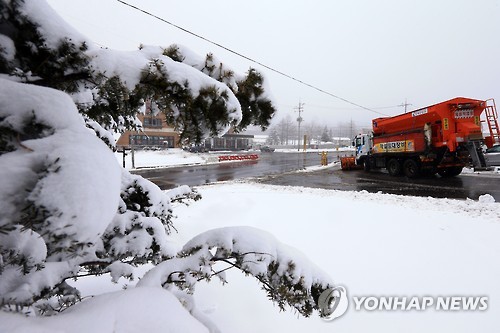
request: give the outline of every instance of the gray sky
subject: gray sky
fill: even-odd
[[[387,115],[403,113],[404,107],[393,107],[404,103],[406,98],[412,110],[459,96],[481,99],[496,98],[500,105],[500,0],[303,0],[276,1],[262,0],[245,1],[229,0],[198,1],[192,0],[125,0],[130,3],[182,27],[275,69],[335,95]],[[278,108],[278,119],[289,114],[295,119],[297,115],[294,109],[301,100],[304,104],[303,120],[331,125],[352,120],[361,126],[370,126],[370,120],[381,115],[354,106],[280,75],[113,0],[48,0],[55,10],[74,27],[97,43],[115,49],[134,50],[140,43],[165,46],[175,43],[184,45],[201,55],[211,52],[237,71],[244,72],[250,67],[254,67],[266,75]]]

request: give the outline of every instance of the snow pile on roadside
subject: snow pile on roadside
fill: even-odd
[[[179,148],[168,148],[170,149],[153,151],[149,150],[137,150],[134,152],[135,168],[165,168],[181,166],[222,163],[230,163],[242,161],[239,159],[220,160],[218,156],[240,156],[244,157],[250,155],[256,155],[254,151],[216,151],[205,153],[194,153],[185,151]],[[128,150],[125,157],[125,168],[129,170],[132,169],[132,161],[131,152]],[[123,165],[123,153],[121,150],[115,153],[115,157],[119,161],[120,165]]]
[[[204,153],[193,153],[187,152],[179,148],[171,148],[169,149],[156,151],[138,150],[134,151],[135,168],[160,167],[168,167],[184,165],[205,164],[211,155]],[[125,169],[132,169],[132,160],[131,151],[127,149],[125,159]],[[119,151],[114,154],[121,166],[123,163],[123,153]]]

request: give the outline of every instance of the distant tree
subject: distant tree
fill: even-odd
[[[330,131],[327,126],[325,126],[322,133],[321,137],[321,141],[324,142],[330,142],[331,140]]]
[[[333,129],[330,127],[328,131],[328,135],[330,139],[330,141],[332,141],[334,136],[333,133]]]
[[[266,141],[267,144],[272,145],[277,145],[281,143],[282,141],[278,133],[278,131],[276,127],[274,127],[270,129],[269,135]]]
[[[320,138],[321,134],[321,129],[319,125],[313,121],[311,122],[305,122],[305,125],[303,126],[304,130],[304,135],[307,135],[307,144],[309,144],[310,145],[313,140],[317,140]]]
[[[285,116],[287,117],[281,119],[278,123],[270,128],[268,132],[273,134],[273,144],[280,144],[285,145],[289,144],[291,140],[297,140],[297,126],[292,120],[290,115]]]
[[[251,124],[266,128],[275,110],[263,88],[263,76],[251,68],[246,75],[237,75],[210,54],[205,58],[195,58],[179,47],[140,47],[137,51],[123,52],[97,48],[70,27],[42,0],[0,0],[0,169],[2,173],[0,192],[0,304],[3,310],[26,308],[41,314],[52,314],[79,301],[79,293],[65,281],[109,272],[113,280],[132,276],[134,267],[147,263],[155,265],[139,284],[168,289],[185,304],[191,314],[205,324],[191,297],[195,282],[221,275],[212,269],[215,262],[223,262],[257,278],[272,300],[282,308],[288,305],[307,317],[316,308],[319,294],[331,285],[318,277],[303,279],[303,269],[289,257],[279,243],[261,232],[243,228],[210,231],[190,242],[179,253],[170,246],[168,240],[173,225],[172,202],[200,199],[199,194],[184,186],[165,193],[152,183],[120,168],[111,150],[114,146],[113,133],[141,126],[136,117],[147,99],[154,101],[180,133],[182,140],[198,142],[208,135],[219,135],[233,127],[240,130]],[[260,238],[270,239],[273,253],[267,253],[259,248]]]
[[[278,124],[278,127],[281,134],[282,142],[280,143],[287,145],[289,144],[291,140],[296,138],[297,132],[297,125],[292,119],[290,115],[288,115],[282,119]]]

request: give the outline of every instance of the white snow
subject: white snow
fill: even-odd
[[[95,297],[79,304],[57,316],[47,317],[25,317],[0,311],[0,331],[12,333],[31,332],[41,332],[45,333],[52,332],[62,333],[115,332],[125,333],[146,332],[209,332],[206,328],[192,318],[188,312],[171,293],[160,288],[152,288],[142,287],[107,294]]]
[[[68,24],[44,1],[27,1],[21,9],[21,14],[34,18],[39,23],[38,28],[40,34],[44,36],[47,44],[50,47],[56,48],[62,39],[66,37],[76,44],[84,42],[89,42],[87,38]]]
[[[0,34],[0,53],[6,60],[10,61],[14,59],[16,51],[14,44],[14,42],[9,37]]]
[[[25,126],[31,122],[47,127],[36,137],[18,138],[19,150],[4,153],[0,157],[0,170],[2,170],[2,189],[0,193],[0,226],[8,225],[20,218],[16,207],[24,207],[27,201],[50,212],[50,217],[44,220],[46,228],[56,235],[67,235],[58,240],[57,245],[64,249],[76,242],[86,244],[90,248],[98,245],[93,241],[102,234],[116,213],[119,197],[121,172],[112,152],[93,132],[87,129],[74,104],[68,95],[52,89],[17,83],[0,78],[0,125],[22,133]],[[0,294],[7,299],[28,300],[34,294],[38,294],[45,288],[59,282],[61,278],[74,270],[69,254],[59,253],[47,258],[47,249],[41,235],[34,232],[25,232],[20,228],[16,228],[17,242],[7,241],[7,236],[2,236],[2,250],[24,255],[31,265],[45,264],[39,269],[21,276],[14,266],[4,265],[0,282]]]
[[[218,251],[223,251],[229,253],[247,253],[245,262],[243,266],[245,270],[253,275],[264,274],[267,270],[269,265],[274,261],[280,264],[277,270],[278,274],[284,274],[288,263],[292,262],[297,266],[296,275],[291,277],[292,283],[297,284],[300,280],[309,290],[314,282],[321,284],[331,279],[321,269],[309,263],[307,258],[298,250],[281,243],[271,234],[252,227],[238,226],[240,227],[225,227],[212,229],[198,235],[186,243],[183,250],[200,247],[214,248]]]
[[[491,306],[487,312],[442,312],[430,310],[423,312],[356,312],[352,305],[344,316],[332,322],[325,322],[317,318],[298,318],[293,312],[279,313],[277,308],[267,301],[255,282],[239,273],[230,271],[225,274],[228,284],[223,287],[216,283],[198,285],[195,295],[199,308],[211,309],[209,316],[225,332],[285,331],[290,332],[427,332],[446,331],[461,332],[478,331],[493,332],[498,327],[500,311],[495,305],[500,299],[500,290],[497,282],[500,275],[500,265],[495,263],[500,253],[498,238],[500,231],[500,203],[412,197],[362,192],[345,192],[295,187],[286,187],[241,183],[228,183],[199,187],[204,199],[188,207],[176,207],[179,217],[176,222],[179,230],[178,239],[184,241],[204,230],[237,225],[247,225],[268,231],[284,242],[297,248],[333,278],[335,283],[346,287],[350,296],[377,295],[423,296],[458,295],[485,295],[489,297]]]
[[[491,306],[487,312],[442,312],[431,310],[423,312],[371,312],[355,311],[352,303],[346,315],[330,323],[317,318],[300,318],[293,311],[281,312],[269,301],[254,279],[235,271],[226,272],[225,278],[228,282],[224,287],[217,281],[198,284],[195,291],[196,307],[224,332],[286,331],[293,332],[351,332],[356,331],[395,332],[450,331],[459,332],[480,331],[493,332],[497,326],[500,312],[494,305],[500,298],[500,291],[497,285],[500,269],[494,259],[500,255],[500,246],[496,237],[500,232],[500,205],[485,194],[479,201],[424,198],[362,192],[346,192],[295,187],[284,187],[237,182],[232,182],[198,187],[203,199],[188,206],[176,205],[175,212],[178,217],[174,222],[178,231],[169,239],[182,245],[199,234],[215,228],[243,226],[261,229],[274,235],[277,239],[298,249],[331,277],[336,284],[346,287],[350,296],[379,295],[423,296],[428,295],[485,295],[489,297]],[[70,323],[79,310],[75,308],[68,317],[64,315],[45,319],[23,319],[2,313],[0,321],[25,325],[37,333],[67,324],[70,329],[60,331],[71,333],[89,331],[112,332],[106,328],[119,317],[125,325],[140,325],[142,316],[152,315],[163,306],[177,308],[160,297],[151,297],[144,313],[137,307],[129,308],[130,315],[118,314],[128,304],[136,304],[144,300],[142,292],[138,291],[126,300],[117,294],[98,296],[92,304],[96,312],[102,311],[99,322],[91,321],[80,328]],[[104,277],[77,282],[84,296],[120,289],[120,285],[109,285],[110,277]],[[153,283],[153,270],[137,289],[159,285],[160,277]],[[108,302],[113,297],[119,297],[116,311]],[[116,274],[131,273],[123,267],[118,267]],[[85,321],[88,311],[83,311],[79,320]],[[144,273],[144,269],[134,272],[139,277]],[[171,269],[180,267],[174,261]],[[158,296],[167,293],[158,289]],[[145,330],[152,323],[143,323]],[[227,232],[221,232],[226,241]],[[265,243],[266,235],[260,241]]]
[[[184,151],[179,148],[170,148],[170,149],[158,151],[153,151],[135,150],[134,152],[135,168],[158,167],[164,167],[184,165],[189,165],[202,164],[206,163],[209,158],[212,154],[200,153],[192,153]],[[130,150],[127,149],[125,159],[125,167],[128,169],[132,169],[132,154]],[[122,165],[123,157],[123,153],[119,151],[114,154],[118,162]]]
[[[0,191],[0,209],[3,213],[14,212],[13,208],[22,198],[22,194],[12,193],[8,189],[14,190],[19,187],[19,183],[31,178],[38,164],[47,165],[52,171],[38,182],[28,199],[50,210],[61,209],[57,207],[65,207],[66,211],[58,211],[60,216],[54,216],[50,221],[52,229],[64,228],[65,232],[78,235],[78,241],[86,242],[104,231],[109,220],[116,214],[120,185],[120,170],[112,153],[92,132],[85,128],[83,120],[79,115],[74,104],[68,95],[55,90],[28,85],[0,79],[0,117],[3,118],[1,125],[20,130],[26,121],[34,116],[38,122],[48,127],[46,136],[42,138],[27,140],[22,143],[25,148],[24,152],[7,153],[0,157],[0,168],[8,171],[9,177],[2,180],[4,191]],[[70,216],[72,220],[71,225],[67,225]],[[1,216],[8,218],[8,213]],[[104,187],[107,191],[99,191]],[[80,205],[83,201],[87,205]],[[20,167],[19,162],[25,165]]]
[[[487,295],[491,307],[485,312],[372,312],[354,311],[352,304],[346,315],[332,322],[326,322],[316,318],[298,318],[294,311],[282,313],[269,301],[254,279],[235,271],[227,271],[224,278],[229,283],[224,288],[216,282],[198,284],[194,296],[197,307],[193,303],[159,287],[167,273],[197,266],[201,257],[177,258],[165,262],[143,275],[149,266],[135,269],[123,263],[112,263],[106,276],[69,283],[77,284],[85,298],[81,303],[55,316],[43,318],[0,311],[0,332],[149,332],[206,332],[200,321],[213,328],[210,322],[214,322],[225,332],[285,331],[290,332],[431,332],[495,332],[500,324],[500,290],[498,286],[500,246],[500,205],[489,195],[482,195],[478,201],[407,197],[395,195],[285,187],[235,182],[198,187],[203,199],[187,207],[175,203],[177,233],[168,238],[157,218],[138,214],[136,221],[149,229],[128,232],[130,219],[115,213],[120,207],[120,186],[135,180],[134,176],[124,177],[112,153],[85,125],[70,97],[54,90],[22,84],[0,79],[0,125],[20,131],[33,114],[37,123],[48,127],[38,138],[18,139],[18,150],[1,155],[0,227],[19,219],[18,207],[28,200],[51,211],[49,223],[54,234],[68,235],[60,242],[91,242],[106,232],[122,232],[127,234],[113,245],[116,253],[129,253],[131,248],[141,255],[155,242],[166,256],[173,255],[178,248],[174,244],[187,244],[185,250],[197,245],[239,252],[254,251],[257,245],[267,253],[252,258],[260,263],[247,263],[254,274],[262,271],[270,258],[295,262],[306,284],[327,280],[346,287],[350,295],[424,296],[457,295]],[[24,233],[16,229],[11,239],[0,236],[2,250],[25,255],[29,265],[44,264],[24,275],[8,264],[3,265],[0,293],[3,297],[24,301],[76,273],[83,259],[61,256],[47,257],[47,249],[41,235],[34,232]],[[89,52],[93,66],[109,75],[121,75],[130,89],[137,83],[141,70],[154,59],[162,61],[161,69],[181,84],[188,79],[194,95],[202,86],[213,85],[228,92],[228,104],[233,120],[242,118],[239,103],[226,86],[208,77],[188,65],[174,62],[161,54],[161,49],[146,47],[140,51],[120,52],[92,47]],[[44,1],[30,1],[24,8],[24,13],[36,18],[49,46],[56,46],[63,35],[80,42],[87,40],[57,17]],[[151,190],[151,214],[171,208],[166,199],[187,192],[185,186],[164,197],[145,180],[137,180],[141,188]],[[115,291],[122,286],[111,283],[128,274],[144,278],[136,285],[130,284],[127,290]],[[6,47],[1,51],[11,59],[14,51],[11,42],[4,37],[0,41]],[[84,92],[75,99],[90,102],[91,92]],[[93,260],[91,250],[101,244],[89,243],[89,257]],[[33,189],[29,196],[19,188]],[[206,264],[201,273],[210,273]],[[305,257],[310,259],[317,265],[309,265]]]
[[[181,86],[188,89],[196,99],[201,90],[209,86],[214,86],[219,93],[226,92],[227,94],[226,106],[229,111],[229,121],[241,122],[242,113],[240,104],[233,92],[224,84],[206,75],[201,75],[199,70],[186,64],[174,61],[168,57],[163,55],[163,49],[160,47],[146,46],[138,50],[132,51],[121,51],[106,49],[98,49],[90,50],[88,53],[91,58],[91,66],[96,70],[103,73],[108,77],[119,76],[126,85],[129,90],[133,90],[138,83],[147,67],[153,75],[165,75],[172,82],[176,82]],[[158,61],[159,67],[154,66],[152,61]],[[229,127],[223,130],[223,134],[228,131]]]
[[[500,204],[494,202],[425,198],[361,192],[346,192],[295,187],[285,187],[235,182],[198,187],[204,198],[188,207],[181,205],[174,208],[179,217],[175,222],[179,233],[172,236],[181,244],[210,229],[238,226],[251,226],[269,232],[281,241],[299,249],[321,269],[331,276],[336,284],[346,287],[350,296],[382,295],[393,296],[487,295],[491,305],[487,312],[446,312],[429,309],[424,312],[377,312],[355,311],[352,302],[346,315],[331,322],[326,322],[316,317],[300,318],[292,312],[279,312],[278,308],[268,301],[255,280],[235,271],[226,271],[227,284],[223,286],[217,281],[196,285],[195,298],[198,308],[224,332],[254,332],[258,331],[319,332],[432,332],[439,331],[468,332],[473,331],[496,332],[500,310],[495,305],[500,299],[500,292],[497,281],[500,274],[500,267],[495,260],[500,254],[500,245],[497,239],[500,232]],[[80,282],[79,287],[86,296],[121,286],[108,286],[109,276]],[[103,327],[114,318],[110,315],[102,318],[103,323],[90,328],[97,332],[108,332]],[[154,311],[159,300],[152,298],[146,311]],[[139,323],[141,314],[133,315],[131,325]],[[159,284],[160,280],[151,284],[144,280],[141,288]],[[62,315],[60,321],[67,322]],[[74,329],[69,332],[80,332]]]

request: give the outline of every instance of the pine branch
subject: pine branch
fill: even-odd
[[[86,81],[95,85],[98,84],[92,80],[92,76],[87,72],[79,72],[77,73],[73,73],[62,76],[52,77],[41,78],[36,80],[29,80],[25,83],[49,87],[53,87],[59,85],[63,83],[70,82],[72,83],[76,81]]]

